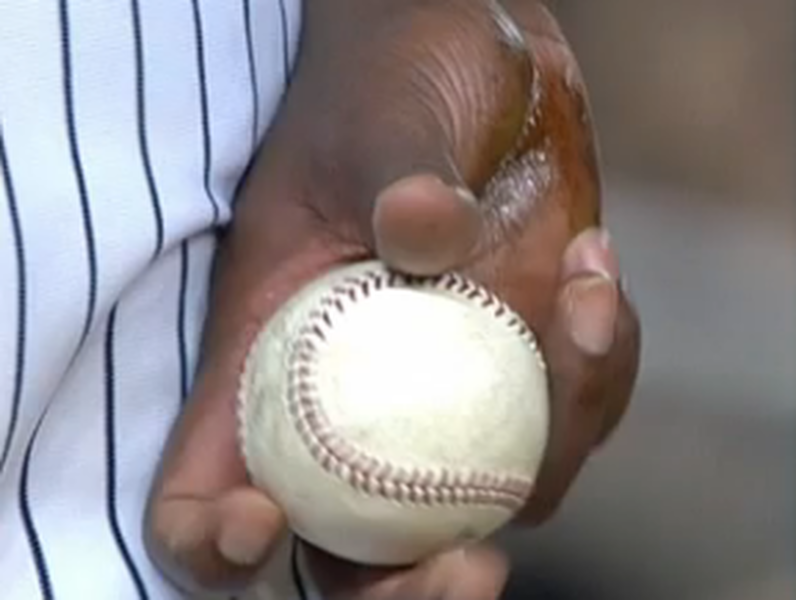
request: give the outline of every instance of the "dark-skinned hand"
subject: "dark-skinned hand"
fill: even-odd
[[[154,560],[173,581],[187,589],[238,589],[251,582],[285,534],[286,524],[281,508],[249,483],[236,438],[235,405],[237,382],[246,351],[263,322],[300,287],[335,265],[376,256],[399,270],[428,275],[454,268],[492,289],[522,315],[538,337],[550,371],[551,435],[534,492],[515,526],[536,526],[551,517],[592,452],[610,435],[625,411],[635,382],[640,352],[638,321],[619,284],[618,262],[600,222],[600,178],[585,88],[572,52],[550,14],[533,0],[305,0],[302,42],[292,83],[247,180],[219,250],[197,378],[190,399],[170,438],[148,507],[145,537]],[[328,600],[495,600],[503,587],[508,566],[498,551],[487,543],[438,556],[408,569],[378,569],[349,564],[312,549],[307,553],[308,566]]]

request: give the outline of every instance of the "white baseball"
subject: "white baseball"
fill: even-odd
[[[454,272],[433,278],[412,278],[392,272],[376,261],[337,269],[302,289],[267,323],[252,346],[241,380],[239,412],[242,450],[253,483],[265,490],[284,510],[293,531],[303,539],[339,557],[366,564],[406,565],[445,549],[488,536],[512,518],[529,497],[546,446],[548,431],[548,394],[544,363],[531,332],[516,314],[490,292]]]

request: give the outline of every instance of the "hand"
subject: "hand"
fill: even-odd
[[[491,288],[521,314],[539,338],[551,375],[551,437],[533,495],[517,522],[536,526],[552,515],[590,454],[614,429],[628,404],[638,368],[639,328],[635,313],[620,289],[618,266],[606,234],[599,227],[600,182],[585,91],[574,57],[550,15],[530,0],[453,0],[388,2],[381,0],[310,0],[306,3],[303,42],[294,80],[248,180],[219,253],[198,375],[190,400],[169,441],[147,514],[147,544],[155,560],[175,582],[188,588],[231,589],[251,582],[286,529],[282,511],[266,495],[250,486],[238,449],[234,408],[237,380],[248,347],[263,321],[300,287],[334,265],[376,256],[402,270],[426,275],[454,267]],[[378,570],[347,564],[315,550],[309,553],[310,567],[328,598],[371,600],[445,598],[494,600],[502,588],[507,566],[499,553],[486,544],[437,557],[408,570]]]

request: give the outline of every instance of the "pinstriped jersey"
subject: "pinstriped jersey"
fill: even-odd
[[[192,381],[217,228],[229,220],[236,187],[277,107],[298,42],[300,0],[13,0],[0,3],[0,596],[5,600],[168,600],[182,597],[157,574],[143,550],[141,530],[143,507],[160,449]],[[294,554],[285,567],[294,575],[301,569]]]

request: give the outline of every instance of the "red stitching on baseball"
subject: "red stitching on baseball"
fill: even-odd
[[[317,390],[314,367],[316,354],[326,341],[324,330],[331,328],[334,316],[344,314],[347,302],[353,303],[384,287],[409,286],[437,287],[460,294],[490,311],[531,346],[544,369],[544,364],[538,351],[533,335],[517,317],[505,318],[511,311],[492,293],[460,276],[451,273],[436,277],[421,278],[371,271],[357,277],[348,277],[319,301],[322,309],[311,312],[307,323],[303,326],[290,357],[288,377],[288,409],[297,431],[311,454],[323,469],[342,479],[359,491],[397,502],[430,505],[448,504],[489,505],[501,506],[513,511],[522,507],[531,491],[533,483],[527,478],[496,475],[484,472],[467,472],[444,468],[435,470],[404,466],[386,462],[355,447],[336,433],[323,409]]]

